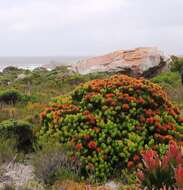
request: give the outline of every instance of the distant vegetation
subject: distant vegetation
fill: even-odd
[[[44,109],[45,105],[49,102],[51,98],[65,94],[73,90],[78,84],[97,78],[103,78],[109,75],[101,73],[95,74],[82,75],[71,73],[67,68],[63,66],[64,67],[59,67],[51,71],[43,69],[36,69],[33,71],[18,69],[13,67],[9,67],[4,70],[0,75],[0,105],[2,112],[0,116],[0,122],[11,118],[16,119],[24,119],[32,122],[37,124],[37,118],[40,112]]]
[[[157,83],[163,87],[163,88],[168,94],[175,104],[176,104],[180,107],[183,107],[183,87],[181,81],[181,76],[180,71],[181,73],[181,67],[183,67],[183,60],[182,58],[172,57],[172,61],[170,65],[170,71],[162,73],[161,74],[157,76],[152,79],[151,80],[156,83]]]

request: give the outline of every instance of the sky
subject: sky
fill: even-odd
[[[110,52],[121,49],[132,49],[138,47],[156,47],[168,54],[183,55],[183,0],[0,0],[0,56],[87,56],[104,54]]]

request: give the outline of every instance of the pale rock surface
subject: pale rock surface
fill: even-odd
[[[13,163],[15,164],[11,164],[3,168],[3,171],[0,178],[0,190],[7,185],[13,185],[15,186],[17,190],[29,181],[35,179],[35,177],[33,173],[33,167],[30,165],[26,165],[19,163]]]
[[[152,75],[153,76],[159,74],[162,70],[166,68],[170,59],[164,55],[161,51],[156,48],[137,48],[135,49],[126,51],[122,50],[116,51],[112,53],[101,56],[91,58],[79,61],[79,62],[72,65],[70,69],[81,74],[86,74],[96,72],[108,72],[119,73],[127,74],[131,76],[141,76],[148,77]]]

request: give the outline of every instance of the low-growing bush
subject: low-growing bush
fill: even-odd
[[[13,90],[8,90],[0,92],[0,102],[3,103],[9,104],[13,104],[13,105],[19,101],[21,101],[22,97],[22,96],[19,91],[12,89]]]
[[[180,73],[176,72],[165,72],[151,79],[154,82],[162,86],[163,88],[171,98],[172,100],[173,101],[182,108],[183,104],[183,90],[182,86]]]
[[[12,138],[16,139],[17,143],[17,146],[18,150],[27,152],[31,150],[32,150],[32,146],[34,138],[33,136],[33,132],[32,131],[33,127],[30,123],[23,121],[9,120],[7,120],[0,123],[0,136],[6,138]]]
[[[43,144],[51,139],[61,143],[71,144],[76,147],[73,152],[73,156],[77,156],[80,160],[85,168],[85,176],[87,176],[93,181],[105,180],[111,176],[115,175],[114,171],[125,167],[132,168],[139,162],[139,155],[142,150],[147,149],[151,147],[162,154],[166,151],[167,145],[170,140],[176,140],[182,142],[183,138],[183,119],[180,117],[178,108],[174,107],[161,87],[147,80],[133,78],[123,75],[118,75],[108,79],[96,80],[83,84],[74,90],[70,96],[66,96],[55,99],[50,105],[41,115],[43,125],[38,134],[39,142]]]
[[[179,73],[177,72],[166,72],[162,73],[159,75],[151,79],[152,81],[153,82],[154,82],[166,87],[167,86],[171,88],[172,86],[172,88],[176,88],[177,86],[181,84],[181,78]]]
[[[65,179],[66,178],[77,179],[80,173],[80,163],[78,160],[69,158],[68,155],[68,149],[65,147],[59,144],[48,144],[44,146],[43,145],[42,150],[38,149],[33,159],[32,163],[35,169],[35,175],[43,182],[47,184],[52,184],[57,180]]]
[[[163,156],[161,159],[157,152],[153,150],[149,150],[145,151],[142,155],[144,163],[144,170],[140,171],[138,171],[137,175],[141,183],[141,187],[144,188],[151,190],[149,189],[159,189],[165,187],[169,188],[170,189],[179,189],[183,188],[183,153],[181,152],[181,148],[177,146],[175,142],[170,142],[168,150]]]

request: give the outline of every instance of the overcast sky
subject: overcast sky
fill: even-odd
[[[183,54],[183,0],[0,0],[0,56],[37,56],[76,55],[98,55],[120,49],[128,49],[137,47],[152,46],[156,46],[167,53],[176,54]]]

